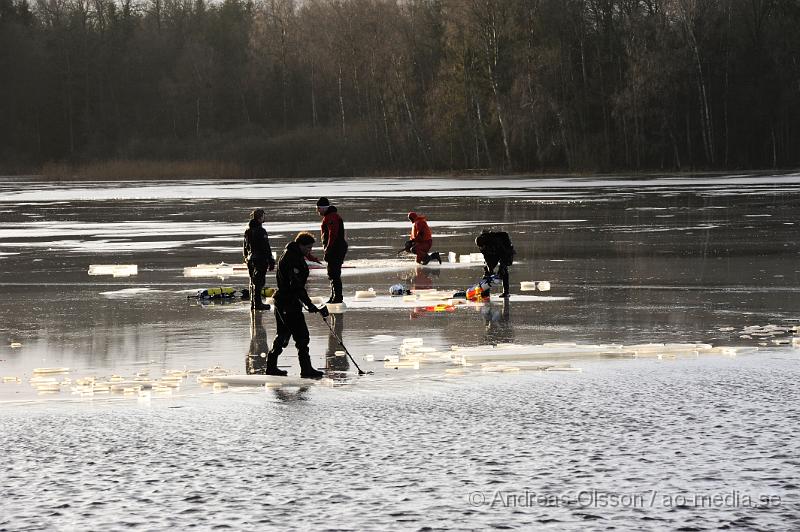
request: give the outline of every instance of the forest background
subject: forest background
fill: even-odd
[[[116,178],[201,176],[212,177],[275,177],[490,172],[578,172],[712,170],[797,167],[800,155],[800,0],[223,0],[35,0],[0,0],[0,172]]]

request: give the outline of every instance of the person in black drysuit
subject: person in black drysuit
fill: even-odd
[[[499,263],[498,274],[502,280],[503,292],[500,297],[506,298],[510,296],[509,289],[509,275],[508,268],[513,262],[515,251],[507,232],[497,232],[483,231],[474,241],[483,255],[486,263],[484,270],[484,278],[489,279],[494,273],[495,268]]]
[[[300,232],[293,242],[288,243],[278,262],[276,274],[277,290],[273,296],[277,329],[272,347],[267,356],[266,374],[285,376],[287,372],[277,368],[277,359],[293,336],[298,353],[298,358],[301,369],[301,378],[321,378],[324,374],[312,367],[309,351],[310,335],[302,311],[304,305],[309,313],[320,313],[324,318],[330,315],[326,307],[318,308],[311,302],[305,287],[309,272],[305,259],[312,249],[315,238],[307,232]]]
[[[250,290],[251,310],[269,310],[270,306],[262,303],[262,290],[266,285],[266,272],[274,270],[275,265],[267,231],[264,229],[265,213],[264,209],[255,209],[251,213],[248,227],[244,234],[243,245],[243,251],[244,259],[247,265],[250,278]]]

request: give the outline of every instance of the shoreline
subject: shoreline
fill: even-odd
[[[195,160],[191,161],[114,160],[80,165],[48,163],[36,171],[0,172],[0,179],[5,180],[23,179],[46,182],[87,181],[108,181],[113,182],[136,181],[171,181],[192,179],[250,181],[288,179],[295,181],[364,178],[446,178],[459,179],[501,177],[510,179],[535,177],[543,179],[572,177],[647,178],[670,176],[720,176],[734,174],[751,176],[762,175],[782,175],[798,172],[800,168],[792,167],[773,169],[706,169],[702,168],[687,170],[620,170],[602,171],[553,169],[549,170],[504,172],[491,169],[482,169],[451,171],[378,170],[350,174],[293,176],[285,175],[266,175],[256,172],[254,168],[229,162]]]

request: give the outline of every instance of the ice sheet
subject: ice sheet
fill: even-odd
[[[311,199],[323,196],[335,198],[418,197],[456,196],[467,197],[527,197],[546,196],[549,190],[562,189],[609,188],[613,190],[630,188],[659,190],[663,194],[665,188],[712,187],[715,194],[723,193],[726,187],[764,186],[766,179],[761,175],[715,176],[692,175],[688,176],[656,176],[648,179],[617,177],[548,177],[544,179],[520,176],[512,178],[478,177],[453,179],[443,178],[392,178],[325,180],[311,180],[292,183],[266,183],[262,181],[212,181],[208,180],[186,181],[168,181],[144,184],[137,182],[61,182],[57,185],[33,181],[22,184],[25,185],[0,183],[0,201],[13,203],[26,202],[133,200],[176,199],[237,199],[258,197],[283,198],[309,198],[309,209],[313,203]],[[769,176],[768,186],[776,188],[782,185],[800,185],[800,173]]]

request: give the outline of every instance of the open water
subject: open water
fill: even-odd
[[[800,174],[619,178],[351,179],[289,183],[215,182],[46,183],[34,180],[0,179],[0,404],[0,530],[95,530],[187,528],[280,529],[663,529],[793,529],[799,527],[798,354],[791,341],[800,319],[797,220],[800,209]],[[246,287],[246,277],[186,278],[184,268],[203,263],[240,263],[241,237],[250,209],[264,206],[273,248],[279,250],[298,231],[319,229],[313,203],[322,194],[330,198],[345,219],[350,250],[344,277],[347,310],[334,324],[359,366],[375,373],[359,378],[320,318],[308,316],[313,360],[330,378],[310,386],[212,388],[198,384],[194,372],[216,367],[243,374],[248,353],[267,350],[275,328],[272,313],[250,314],[246,301],[204,303],[188,296],[212,286]],[[495,373],[432,362],[414,370],[372,360],[397,355],[402,339],[413,337],[442,352],[454,345],[702,343],[750,349],[734,357],[719,355],[624,359],[557,359],[583,371]],[[450,263],[422,268],[396,253],[406,238],[410,209],[429,217],[436,249],[461,255],[476,252],[472,239],[484,228],[509,231],[518,253],[511,270],[512,298],[441,311],[388,296],[389,285],[456,291],[470,287],[482,275],[480,263]],[[152,396],[73,392],[79,379],[163,375],[172,371],[189,372],[175,389]],[[138,275],[125,278],[87,275],[92,264],[137,264]],[[55,390],[33,386],[35,368],[66,367]],[[312,296],[328,296],[325,275],[313,274],[308,288]],[[300,372],[290,345],[279,362],[294,376]],[[521,281],[550,281],[551,291],[520,291]],[[379,294],[372,302],[353,301],[353,292],[372,288]]]

